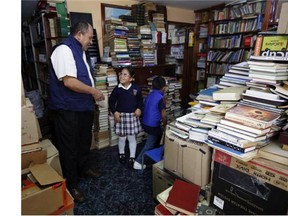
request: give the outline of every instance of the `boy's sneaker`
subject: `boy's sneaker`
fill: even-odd
[[[126,162],[126,158],[125,154],[119,154],[119,161],[121,164],[125,164]]]
[[[128,166],[131,170],[133,167],[133,163],[134,165],[135,158],[129,158],[128,161]]]
[[[137,170],[141,170],[146,168],[146,166],[147,165],[143,164],[143,169],[142,166],[139,162],[135,161],[133,167],[133,168]]]

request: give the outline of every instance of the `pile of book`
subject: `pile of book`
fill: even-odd
[[[176,179],[173,185],[156,196],[159,203],[155,208],[155,215],[180,215],[184,214],[189,215],[195,215],[199,199],[200,192],[201,188],[200,186],[192,183],[189,183],[179,179]]]

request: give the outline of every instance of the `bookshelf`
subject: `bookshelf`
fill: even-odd
[[[39,91],[44,100],[46,100],[48,96],[49,74],[49,59],[51,55],[52,51],[52,47],[68,36],[70,23],[68,18],[61,15],[57,14],[57,12],[52,12],[48,13],[42,13],[32,21],[29,24],[29,29],[30,33],[33,56],[34,65],[36,78]]]
[[[176,66],[175,71],[175,75],[179,81],[180,80],[182,84],[182,88],[180,93],[181,95],[182,107],[186,107],[189,101],[189,94],[192,90],[191,82],[195,79],[192,72],[192,63],[191,61],[193,53],[193,44],[189,45],[189,34],[194,33],[194,24],[185,23],[181,22],[176,22],[168,21],[167,24],[168,32],[166,54],[167,52],[166,59],[166,64],[172,59]],[[169,55],[169,59],[167,58]]]
[[[22,26],[22,35],[21,39],[22,49],[22,77],[24,88],[25,89],[29,91],[30,90],[34,90],[38,88],[37,80],[36,75],[34,64],[34,59],[32,47],[30,34],[28,22],[24,22]]]
[[[276,13],[278,1],[264,0],[248,0],[244,1],[234,1],[226,4],[222,4],[209,8],[195,11],[195,17],[196,41],[194,49],[194,53],[193,64],[196,71],[198,88],[204,87],[205,88],[210,86],[219,82],[219,80],[229,69],[233,65],[246,60],[253,54],[255,44],[257,35],[260,31],[267,30],[276,23],[277,17],[279,15],[277,11]],[[206,39],[203,35],[203,32],[208,32],[208,36]],[[207,44],[207,48],[202,48],[203,45],[201,44]],[[275,10],[274,15],[271,15],[271,11]],[[278,11],[281,9],[281,8],[278,3]],[[202,71],[204,66],[205,73]],[[202,68],[198,68],[199,64]],[[203,51],[203,53],[201,52],[201,47]]]
[[[205,78],[206,67],[207,55],[207,45],[210,16],[210,8],[206,9],[200,10],[195,11],[195,33],[194,37],[195,37],[194,41],[193,56],[194,56],[192,61],[193,67],[193,74],[195,74],[196,75],[194,88],[192,92],[192,93],[196,93],[198,92],[205,87],[205,82],[204,84]]]

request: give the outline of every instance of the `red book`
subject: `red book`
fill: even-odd
[[[169,210],[160,203],[155,207],[155,213],[154,211],[155,215],[174,215],[169,211],[167,211]]]
[[[195,214],[199,198],[201,187],[198,185],[190,183],[177,179],[176,179],[170,192],[166,202],[166,206],[174,209],[180,212],[188,215]]]

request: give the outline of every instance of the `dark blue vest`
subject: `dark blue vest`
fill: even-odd
[[[145,102],[143,115],[143,119],[142,121],[144,125],[152,127],[156,127],[160,126],[161,120],[162,119],[161,112],[158,105],[161,99],[163,99],[164,95],[164,93],[159,90],[152,90],[150,94],[146,97]]]
[[[53,66],[49,69],[50,75],[49,96],[48,107],[53,110],[57,110],[61,109],[63,110],[78,111],[90,111],[94,110],[94,100],[92,96],[88,94],[80,93],[75,92],[64,86],[63,81],[59,81],[55,73]],[[92,84],[88,74],[87,68],[84,61],[82,57],[83,53],[82,46],[74,37],[70,35],[69,37],[64,40],[59,44],[53,48],[53,52],[58,45],[64,44],[68,46],[71,50],[76,63],[77,73],[77,79],[86,84],[87,85],[92,86]],[[88,57],[87,59],[88,65],[90,61]],[[90,72],[92,75],[91,67]]]

